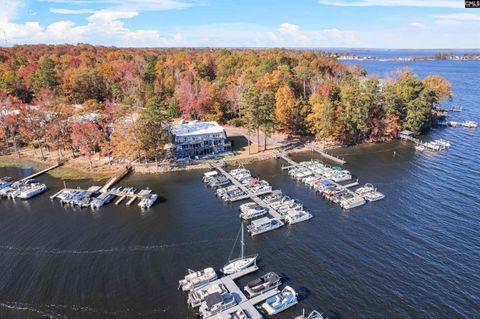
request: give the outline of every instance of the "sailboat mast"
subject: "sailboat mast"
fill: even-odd
[[[245,257],[244,256],[244,226],[242,222],[241,233],[241,258]]]

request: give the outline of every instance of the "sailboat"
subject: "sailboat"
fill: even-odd
[[[245,269],[256,263],[256,258],[257,260],[258,255],[246,256],[245,258],[244,253],[244,249],[245,245],[244,240],[244,228],[242,223],[241,232],[241,253],[239,258],[231,260],[220,270],[226,275],[230,275],[236,273]],[[235,241],[234,248],[236,243]],[[237,237],[238,239],[238,234]]]

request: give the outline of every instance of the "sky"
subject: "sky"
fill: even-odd
[[[416,49],[457,48],[480,48],[480,9],[465,9],[463,0],[220,0],[0,0],[0,45],[29,44],[45,43],[49,44],[84,43],[130,47],[280,47],[303,48],[405,48]]]

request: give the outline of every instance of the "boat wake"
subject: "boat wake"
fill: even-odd
[[[3,301],[5,302],[0,302],[0,307],[16,311],[27,312],[36,313],[41,315],[42,317],[54,319],[69,319],[69,318],[59,314],[49,311],[43,311],[39,309],[34,308],[34,306],[29,304],[14,302],[9,302]]]
[[[189,246],[209,244],[229,241],[233,241],[233,238],[224,239],[208,240],[190,242],[166,244],[155,245],[135,246],[118,247],[92,250],[76,250],[60,249],[44,247],[20,247],[4,245],[5,246],[0,246],[0,250],[9,253],[20,255],[75,255],[102,254],[127,253],[161,251],[167,249],[185,246]]]

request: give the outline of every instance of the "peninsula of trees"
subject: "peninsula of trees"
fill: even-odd
[[[264,131],[267,135],[274,131],[311,136],[318,139],[331,138],[346,144],[385,140],[396,136],[398,130],[407,129],[418,133],[427,132],[435,121],[434,109],[442,99],[451,98],[450,84],[440,76],[433,75],[421,80],[405,69],[386,79],[369,78],[360,66],[346,66],[324,52],[275,49],[263,50],[239,49],[136,49],[83,45],[37,45],[0,48],[0,135],[4,150],[16,152],[19,146],[32,146],[42,154],[45,149],[56,151],[60,159],[66,152],[74,155],[81,154],[90,159],[96,152],[108,158],[119,157],[132,160],[140,156],[155,158],[161,155],[165,141],[163,125],[173,118],[202,119],[246,127],[252,132]]]

